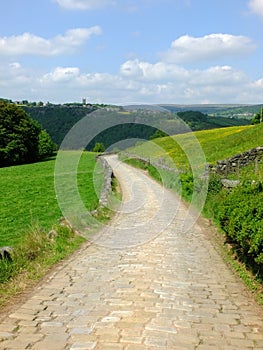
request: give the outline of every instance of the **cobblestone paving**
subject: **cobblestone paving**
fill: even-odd
[[[124,165],[119,165],[114,157],[110,157],[110,162],[116,169],[124,194],[124,203],[120,211],[109,226],[93,237],[92,242],[68,260],[57,269],[45,284],[39,287],[25,303],[0,321],[0,349],[67,350],[109,349],[136,350],[146,349],[209,350],[263,349],[263,318],[261,310],[256,305],[244,287],[228,268],[201,228],[196,224],[187,232],[183,232],[180,228],[188,210],[178,202],[177,197],[154,182],[141,172]]]

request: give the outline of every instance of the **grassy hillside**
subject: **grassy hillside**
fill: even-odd
[[[55,158],[47,161],[33,164],[1,168],[0,173],[1,180],[0,185],[1,196],[0,199],[0,246],[11,245],[11,246],[19,244],[31,226],[37,224],[45,230],[49,230],[55,224],[62,215],[57,202],[54,186],[54,174]],[[95,163],[95,158],[94,154],[88,153],[84,153],[80,161],[78,171],[78,182],[80,194],[86,206],[89,210],[93,210],[98,203],[98,198],[93,186],[93,174]],[[67,161],[75,154],[73,152],[67,152]],[[102,183],[102,173],[100,173],[98,180]]]
[[[225,128],[199,131],[192,133],[183,134],[172,137],[167,137],[154,140],[154,142],[145,143],[129,150],[129,152],[137,154],[155,161],[163,157],[171,166],[176,165],[178,169],[187,167],[188,163],[186,152],[194,152],[198,143],[201,145],[206,158],[207,162],[212,163],[217,161],[258,146],[263,144],[263,125],[256,125],[254,126],[237,126]],[[174,163],[173,165],[171,162],[171,158]]]

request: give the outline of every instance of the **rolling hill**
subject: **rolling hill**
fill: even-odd
[[[103,111],[103,114],[110,118],[114,119],[117,115],[122,117],[123,123],[114,127],[103,131],[100,135],[96,135],[92,141],[86,148],[91,151],[97,141],[105,144],[106,148],[119,141],[133,138],[149,140],[156,130],[152,125],[165,131],[169,134],[177,134],[187,131],[180,121],[183,120],[193,131],[198,130],[209,129],[239,125],[237,126],[250,124],[250,120],[223,116],[211,116],[204,113],[208,108],[204,106],[198,106],[203,112],[193,109],[195,106],[187,106],[187,111],[181,110],[168,110],[169,106],[165,109],[159,107],[152,110],[145,108],[140,109],[140,106],[135,106],[131,109],[124,107],[113,106],[109,108],[100,109],[96,106],[90,105],[85,107],[81,106],[55,105],[49,106],[24,106],[25,111],[34,119],[38,121],[41,125],[51,136],[53,141],[59,146],[68,132],[78,121],[85,117],[89,118],[89,114],[97,110]],[[227,110],[231,107],[223,107]]]
[[[187,153],[195,152],[197,148],[196,146],[199,145],[203,151],[207,162],[214,163],[219,160],[227,158],[255,147],[263,145],[263,126],[261,123],[260,125],[236,126],[225,128],[220,128],[209,130],[204,130],[167,137],[157,139],[151,142],[146,142],[136,147],[129,149],[129,152],[144,157],[149,158],[154,161],[161,159],[165,159],[167,163],[178,168],[184,168],[188,166]]]

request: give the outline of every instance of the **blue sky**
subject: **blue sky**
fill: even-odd
[[[8,0],[1,3],[0,22],[0,97],[13,99],[59,103],[70,102],[81,102],[82,98],[86,98],[88,102],[119,104],[142,103],[150,104],[159,103],[191,104],[196,103],[250,103],[254,104],[263,103],[263,0],[36,0]]]

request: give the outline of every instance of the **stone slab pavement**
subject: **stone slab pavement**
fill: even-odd
[[[114,168],[123,190],[123,204],[110,224],[90,239],[90,243],[67,260],[54,271],[47,281],[34,290],[28,299],[15,310],[0,320],[0,349],[65,350],[101,349],[106,350],[139,350],[143,349],[210,350],[263,349],[263,320],[262,309],[256,305],[244,286],[228,267],[200,225],[196,223],[186,232],[182,229],[182,223],[188,216],[188,210],[176,195],[164,189],[141,171],[119,163],[115,157],[110,157],[109,161]]]

